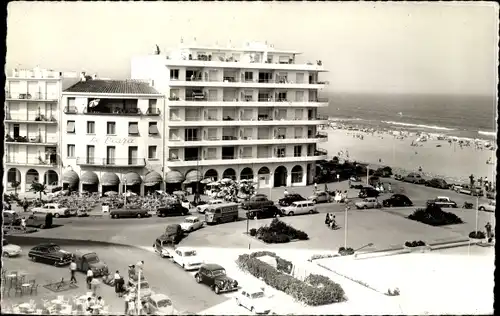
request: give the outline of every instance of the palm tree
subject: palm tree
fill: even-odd
[[[11,186],[14,188],[15,192],[16,195],[17,193],[17,188],[19,187],[20,183],[20,182],[15,180],[11,182]]]
[[[45,189],[46,191],[46,185],[38,182],[33,182],[31,185],[31,191],[32,189],[35,193],[39,193],[40,195],[40,200],[42,200],[42,193],[45,194],[46,194]]]

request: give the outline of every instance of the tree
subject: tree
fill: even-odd
[[[33,182],[31,185],[31,191],[32,189],[35,193],[39,193],[40,196],[40,200],[42,200],[42,193],[45,194],[46,194],[46,185],[43,184],[38,182]]]
[[[11,182],[11,186],[14,188],[15,192],[16,195],[17,193],[17,189],[21,183],[18,181],[15,180]]]

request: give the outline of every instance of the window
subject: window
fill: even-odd
[[[138,122],[129,122],[129,135],[139,135],[138,124]]]
[[[296,73],[296,83],[304,83],[304,73]]]
[[[217,149],[215,148],[207,148],[205,159],[209,160],[214,159],[216,159],[217,151]]]
[[[87,121],[87,134],[95,134],[95,122],[93,121]]]
[[[149,146],[148,149],[148,159],[156,159],[157,157],[157,146]]]
[[[170,69],[170,80],[178,80],[179,78],[179,69]]]
[[[89,164],[94,164],[94,160],[95,146],[91,145],[87,145],[87,150],[86,163]]]
[[[253,80],[253,72],[245,72],[245,73],[244,77],[246,82],[252,82]]]
[[[107,122],[107,135],[115,135],[116,133],[116,123],[114,122]]]
[[[75,133],[75,121],[67,121],[67,133]]]
[[[294,146],[294,157],[301,157],[302,155],[302,145],[298,145]]]
[[[303,102],[304,100],[304,91],[296,91],[295,100],[297,102]]]
[[[116,149],[115,146],[108,146],[107,149],[107,154],[106,161],[107,165],[114,165],[115,163],[115,153]]]
[[[185,141],[197,141],[199,140],[198,135],[198,129],[194,128],[189,128],[185,129]]]
[[[157,108],[157,100],[155,99],[149,99],[148,104],[148,109],[147,113],[150,114],[159,114],[159,112]]]
[[[276,151],[277,153],[277,157],[281,157],[279,158],[285,157],[286,148],[284,147],[278,147]]]
[[[75,98],[73,97],[68,97],[67,100],[68,101],[67,105],[70,109],[71,108],[75,106]]]
[[[179,160],[179,150],[177,149],[170,149],[169,152],[169,159],[170,161],[174,161]]]
[[[67,158],[74,158],[75,156],[75,145],[73,144],[68,144],[67,147]]]
[[[180,95],[179,91],[181,90],[178,89],[170,89],[170,95],[169,100],[172,101],[178,101],[179,99],[179,95]]]
[[[149,122],[149,135],[158,135],[159,133],[157,125],[157,122]]]

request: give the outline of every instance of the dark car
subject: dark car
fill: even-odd
[[[248,200],[243,202],[242,204],[242,208],[246,210],[257,209],[265,206],[269,206],[274,205],[274,202],[269,200],[266,195],[257,195],[252,197]]]
[[[364,186],[365,185],[359,184],[351,184],[350,187],[352,189],[357,189],[361,190]]]
[[[57,266],[61,266],[66,265],[70,263],[73,257],[72,253],[62,250],[57,244],[53,243],[43,243],[45,244],[40,244],[32,248],[28,253],[28,257],[34,261],[41,262]]]
[[[121,218],[131,218],[135,217],[139,218],[148,217],[150,216],[147,210],[136,208],[138,209],[132,208],[122,208],[120,209],[114,209],[110,211],[110,214],[111,218],[116,218],[114,219]]]
[[[444,189],[448,189],[450,187],[444,179],[437,178],[433,178],[432,180],[426,181],[425,186],[436,188]]]
[[[381,182],[379,177],[377,176],[371,176],[368,181],[369,185],[376,187]]]
[[[362,198],[371,197],[377,197],[381,194],[376,189],[369,187],[363,187],[360,191],[358,195],[358,197]]]
[[[183,207],[181,203],[169,203],[169,204],[163,207],[158,208],[156,212],[157,216],[161,217],[165,216],[174,215],[186,215],[189,213],[189,209]]]
[[[92,269],[93,275],[97,277],[107,275],[109,271],[107,264],[100,260],[96,253],[89,250],[78,250],[74,255],[73,259],[74,259],[77,266],[77,271],[80,271],[86,273],[90,267],[91,271]]]
[[[294,202],[299,201],[305,201],[306,199],[299,194],[291,193],[293,194],[288,194],[287,196],[283,198],[278,200],[278,203],[279,205],[284,207],[289,206]]]
[[[28,227],[45,228],[46,222],[46,214],[30,214],[26,219],[26,226]]]
[[[413,206],[413,204],[411,200],[406,196],[401,194],[395,194],[390,197],[390,198],[383,200],[383,206],[386,207],[398,207]]]
[[[163,240],[169,241],[170,242],[174,244],[176,244],[184,237],[184,233],[180,224],[168,224],[166,228],[165,232],[162,236]]]
[[[265,206],[259,209],[257,209],[251,210],[246,213],[247,218],[251,219],[258,218],[256,219],[266,218],[270,218],[277,217],[282,215],[282,213],[278,207],[274,205],[270,205],[272,206]]]
[[[421,175],[417,173],[409,173],[403,180],[404,182],[408,182],[412,183],[417,184],[423,180],[425,181],[426,180],[422,179]],[[425,183],[424,181],[423,183]]]
[[[226,275],[226,270],[221,266],[217,264],[203,264],[195,275],[196,283],[202,283],[208,285],[217,294],[221,294],[219,293],[234,291],[238,289],[238,282],[231,278]]]

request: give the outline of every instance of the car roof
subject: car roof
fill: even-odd
[[[57,244],[53,243],[42,243],[35,246],[36,247],[45,247],[58,246]]]
[[[199,219],[199,217],[197,216],[189,216],[185,218],[185,220],[190,219],[194,219],[192,220],[196,219]]]
[[[178,247],[174,250],[180,250],[182,252],[191,251],[195,251],[195,249],[190,247]]]
[[[75,252],[75,254],[84,255],[88,254],[95,253],[95,251],[92,251],[88,249],[77,249]]]
[[[171,300],[167,295],[159,293],[155,293],[150,296],[151,299],[155,301],[159,301],[164,299]]]
[[[445,196],[437,196],[437,198],[442,199],[449,199],[449,197]]]
[[[215,200],[210,200],[209,203],[212,202],[212,203],[215,202],[224,202],[224,200],[220,199],[213,199]]]
[[[18,213],[16,211],[12,210],[3,210],[4,213],[9,213],[13,214],[14,213]]]
[[[242,288],[242,291],[244,291],[250,294],[251,294],[259,292],[264,292],[261,288],[254,286],[250,286]]]
[[[221,265],[212,263],[207,263],[209,264],[204,264],[203,267],[208,270],[217,270],[224,269]]]

